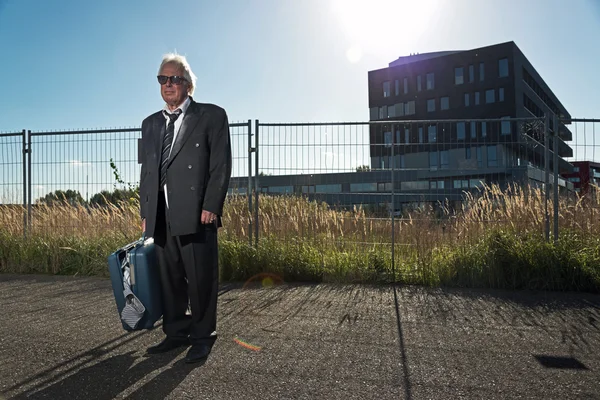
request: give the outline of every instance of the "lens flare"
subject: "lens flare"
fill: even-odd
[[[232,339],[238,344],[243,347],[253,351],[260,351],[261,349],[261,347],[250,344],[241,340],[237,338]]]

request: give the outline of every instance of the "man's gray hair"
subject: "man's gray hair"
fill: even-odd
[[[193,72],[187,60],[184,56],[174,53],[169,53],[164,56],[158,71],[159,76],[165,64],[175,64],[183,69],[183,74],[185,78],[190,84],[188,91],[188,95],[192,96],[194,92],[196,86],[196,82],[197,78]]]

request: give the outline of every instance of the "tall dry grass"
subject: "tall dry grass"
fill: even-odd
[[[248,232],[251,219],[246,196],[230,196],[227,201],[221,238],[222,279],[244,279],[261,272],[278,273],[290,280],[377,281],[395,281],[424,284],[452,284],[465,286],[575,288],[587,279],[600,286],[600,194],[597,187],[587,197],[563,196],[559,200],[561,240],[556,243],[545,243],[545,193],[538,188],[522,187],[515,184],[502,191],[498,185],[484,186],[479,193],[466,194],[461,209],[423,207],[398,218],[376,218],[360,208],[349,211],[336,210],[323,203],[309,201],[303,197],[259,195],[259,247],[248,246]],[[141,234],[137,201],[103,207],[90,208],[67,204],[34,206],[28,239],[23,240],[23,208],[0,206],[0,271],[98,274],[106,275],[106,257],[118,248],[138,238]],[[569,267],[578,278],[575,284],[563,284],[569,277]],[[554,204],[550,198],[548,208],[551,218]],[[551,285],[544,282],[544,274],[552,277]],[[392,261],[392,224],[395,244]],[[536,271],[532,276],[524,270]]]

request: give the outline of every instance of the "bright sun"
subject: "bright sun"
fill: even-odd
[[[332,11],[339,21],[342,29],[351,43],[346,52],[346,56],[351,63],[359,62],[365,52],[384,57],[391,52],[397,56],[404,52],[417,51],[416,47],[419,37],[427,30],[432,28],[428,25],[441,0],[332,0]]]

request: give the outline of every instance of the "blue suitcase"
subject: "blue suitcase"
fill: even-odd
[[[143,305],[144,310],[141,318],[135,327],[131,327],[122,319],[123,328],[128,331],[147,329],[152,329],[154,325],[162,316],[162,301],[160,277],[155,254],[155,247],[152,238],[146,240],[142,239],[127,245],[108,256],[108,264],[111,281],[119,316],[122,316],[122,312],[126,305],[124,275],[129,276],[130,289]]]

